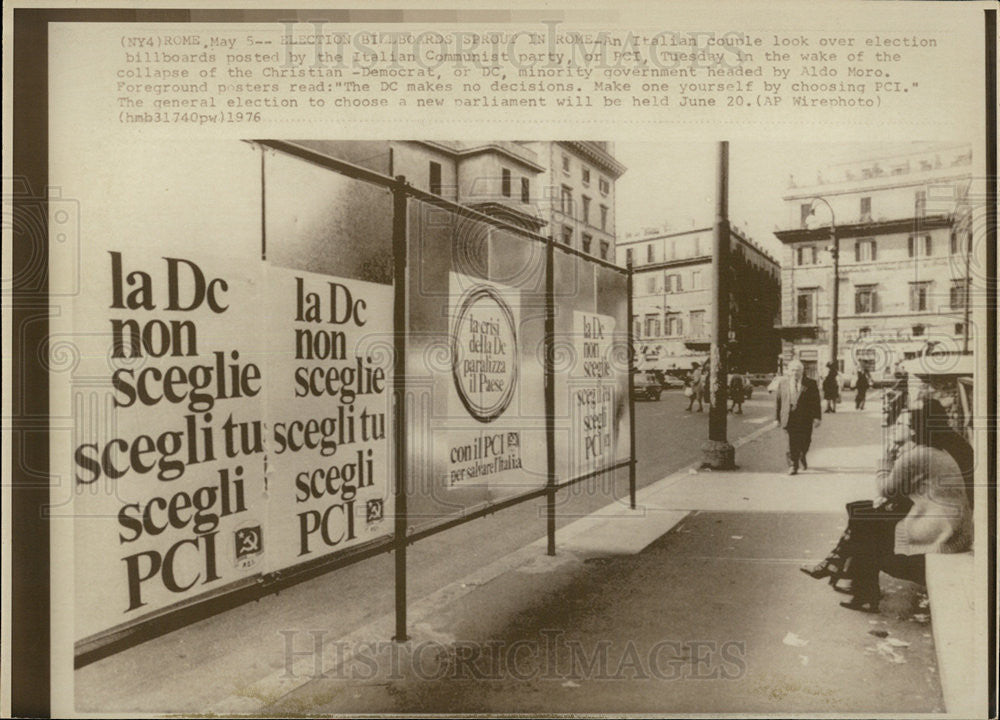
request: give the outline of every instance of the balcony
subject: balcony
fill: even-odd
[[[822,328],[816,323],[802,323],[789,325],[776,324],[774,327],[781,339],[790,341],[806,339],[819,339],[823,332]]]

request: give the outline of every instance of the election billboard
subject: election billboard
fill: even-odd
[[[72,536],[76,639],[129,623],[253,577],[260,572],[266,547],[264,468],[265,434],[263,411],[267,379],[257,318],[263,273],[259,253],[259,187],[250,171],[259,167],[259,156],[246,144],[184,146],[147,144],[103,149],[102,161],[117,166],[98,192],[87,181],[91,151],[56,159],[59,181],[90,210],[80,221],[81,267],[53,267],[53,272],[79,272],[79,288],[62,329],[55,331],[53,353],[74,358],[51,376],[53,407],[64,419],[66,431],[57,433],[52,444],[54,476],[53,529]]]

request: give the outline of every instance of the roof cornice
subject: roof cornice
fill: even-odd
[[[897,232],[919,232],[924,229],[931,229],[950,226],[952,222],[952,215],[929,215],[921,218],[912,217],[864,223],[856,223],[836,226],[836,235],[841,238],[862,237]],[[800,228],[775,231],[775,236],[784,244],[806,241],[824,240],[830,238],[830,225],[813,228]]]
[[[625,172],[627,168],[610,154],[590,142],[582,141],[560,141],[560,144],[565,145],[586,158],[592,163],[602,169],[606,174],[610,175],[616,180]]]

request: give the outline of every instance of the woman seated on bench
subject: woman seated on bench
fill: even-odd
[[[947,413],[938,401],[926,398],[920,406],[901,416],[901,425],[906,431],[895,442],[877,476],[878,498],[875,502],[861,501],[848,504],[849,521],[847,529],[831,555],[816,567],[801,570],[815,578],[828,577],[837,590],[837,580],[848,579],[853,600],[840,604],[851,609],[877,613],[880,596],[879,571],[925,585],[925,553],[962,553],[971,547],[972,535],[971,495],[972,451],[963,437],[949,428]]]

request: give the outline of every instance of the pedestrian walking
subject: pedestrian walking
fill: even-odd
[[[703,403],[704,375],[699,363],[695,362],[692,366],[692,370],[685,393],[689,399],[689,404],[686,410],[690,412],[696,399],[699,405],[698,412],[703,412]]]
[[[856,395],[855,396],[855,404],[856,410],[863,410],[865,405],[866,393],[870,386],[870,380],[866,368],[859,368],[855,384]]]
[[[746,380],[740,371],[737,368],[730,376],[728,389],[731,402],[730,411],[736,414],[743,414],[742,405],[745,400],[746,394]]]
[[[789,464],[789,475],[797,475],[800,466],[807,470],[806,454],[810,446],[813,429],[819,427],[822,415],[819,392],[816,382],[812,379],[804,376],[804,368],[801,362],[796,360],[788,364],[787,374],[780,383],[776,395],[776,416],[781,427],[786,431],[788,448],[786,456]]]
[[[825,413],[832,413],[836,412],[836,404],[839,398],[838,376],[835,362],[828,362],[827,365],[828,372],[823,381],[823,396],[826,403]]]

